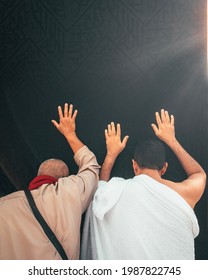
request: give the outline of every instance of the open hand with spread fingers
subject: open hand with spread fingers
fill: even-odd
[[[157,125],[153,124],[151,124],[152,127],[157,137],[168,145],[169,145],[176,140],[175,135],[174,117],[173,115],[169,116],[169,113],[163,109],[162,109],[160,114],[157,112],[155,113]]]
[[[117,124],[116,128],[114,122],[111,122],[105,130],[105,137],[106,141],[107,155],[115,158],[123,151],[126,146],[129,136],[125,136],[121,142],[121,129],[120,124]]]
[[[73,106],[72,104],[68,105],[68,103],[65,103],[63,112],[61,106],[58,106],[59,122],[59,123],[53,119],[52,122],[54,125],[59,131],[61,133],[66,137],[69,137],[75,134],[76,128],[76,124],[75,122],[78,111],[76,109],[73,113]]]

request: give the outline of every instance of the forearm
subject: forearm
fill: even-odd
[[[77,136],[75,132],[73,133],[72,133],[68,135],[64,135],[73,152],[75,154],[76,154],[78,150],[84,146],[84,145],[81,141]]]
[[[111,180],[110,179],[111,172],[115,162],[116,158],[116,157],[109,156],[108,154],[107,154],[103,163],[102,168],[101,166],[100,176],[100,180],[107,181]]]
[[[189,177],[196,174],[200,174],[205,175],[205,173],[201,166],[197,162],[194,158],[190,157],[192,156],[186,152],[186,151],[177,140],[178,139],[174,139],[174,141],[171,141],[168,145],[170,148],[174,153],[178,159],[180,163],[187,175]]]

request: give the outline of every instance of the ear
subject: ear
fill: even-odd
[[[168,167],[168,163],[166,162],[165,162],[162,169],[159,171],[161,177],[162,176],[165,174],[165,173]]]
[[[136,174],[137,176],[139,169],[139,167],[137,163],[133,158],[132,160],[132,164],[135,176]]]

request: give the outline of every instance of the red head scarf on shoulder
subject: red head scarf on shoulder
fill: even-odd
[[[30,183],[28,187],[30,191],[31,190],[38,188],[44,184],[55,184],[58,180],[57,178],[50,176],[46,175],[36,176]]]

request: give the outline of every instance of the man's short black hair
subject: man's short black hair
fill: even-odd
[[[140,168],[147,168],[157,170],[161,170],[163,167],[166,161],[166,154],[164,145],[158,140],[146,140],[138,143],[135,149],[133,157],[134,159],[137,163]]]

